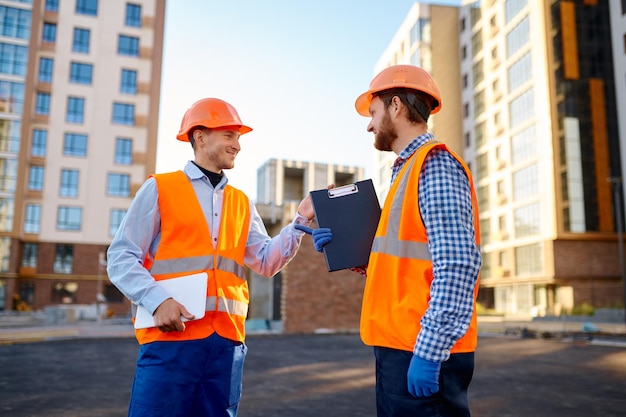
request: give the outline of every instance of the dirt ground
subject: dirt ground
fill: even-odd
[[[554,417],[625,416],[626,410],[626,348],[592,345],[586,343],[510,337],[480,337],[475,374],[470,390],[470,403],[474,417]],[[375,416],[373,352],[370,347],[363,346],[357,334],[343,335],[249,335],[247,342],[249,349],[245,364],[243,396],[238,417],[342,417]],[[125,416],[138,348],[134,338],[83,339],[0,345],[0,414],[4,417],[92,417]]]

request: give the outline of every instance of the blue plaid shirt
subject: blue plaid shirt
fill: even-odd
[[[433,263],[433,280],[431,285],[429,306],[421,321],[422,328],[417,338],[413,353],[427,360],[441,362],[447,360],[453,345],[469,328],[474,306],[473,294],[482,260],[479,248],[475,242],[472,207],[469,181],[463,167],[450,153],[440,149],[433,149],[425,159],[419,179],[419,208],[426,230]],[[400,153],[392,168],[392,183],[408,158],[424,144],[435,139],[432,134],[428,133],[417,137]]]

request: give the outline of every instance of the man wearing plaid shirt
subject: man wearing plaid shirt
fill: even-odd
[[[441,109],[441,96],[436,82],[426,71],[412,65],[397,65],[385,69],[372,80],[369,90],[358,97],[355,104],[358,114],[372,118],[366,130],[375,134],[374,147],[380,151],[394,151],[398,156],[392,168],[392,183],[383,207],[367,268],[357,271],[367,276],[361,316],[361,337],[365,344],[373,346],[376,360],[376,388],[378,417],[403,416],[470,416],[467,392],[473,373],[477,334],[475,303],[479,284],[479,271],[482,261],[479,246],[478,206],[470,172],[466,164],[427,131],[427,118]],[[312,237],[319,251],[332,237],[332,231],[319,229]]]

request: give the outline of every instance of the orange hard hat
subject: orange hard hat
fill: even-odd
[[[208,128],[231,128],[242,135],[253,130],[242,123],[238,114],[234,107],[225,101],[215,98],[205,98],[194,103],[185,113],[182,120],[180,130],[176,137],[178,140],[189,142],[188,135],[192,128],[200,126]]]
[[[369,90],[359,96],[355,103],[356,110],[361,115],[366,117],[370,116],[369,108],[374,94],[381,91],[398,88],[413,89],[428,94],[436,100],[435,107],[431,110],[431,114],[437,113],[442,108],[442,103],[440,91],[436,82],[429,73],[419,67],[411,65],[397,65],[386,68],[372,79]]]

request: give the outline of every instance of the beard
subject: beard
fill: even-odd
[[[388,111],[386,111],[382,121],[379,129],[375,134],[374,146],[377,150],[384,151],[392,151],[392,145],[394,141],[398,138],[397,132],[392,122]]]

